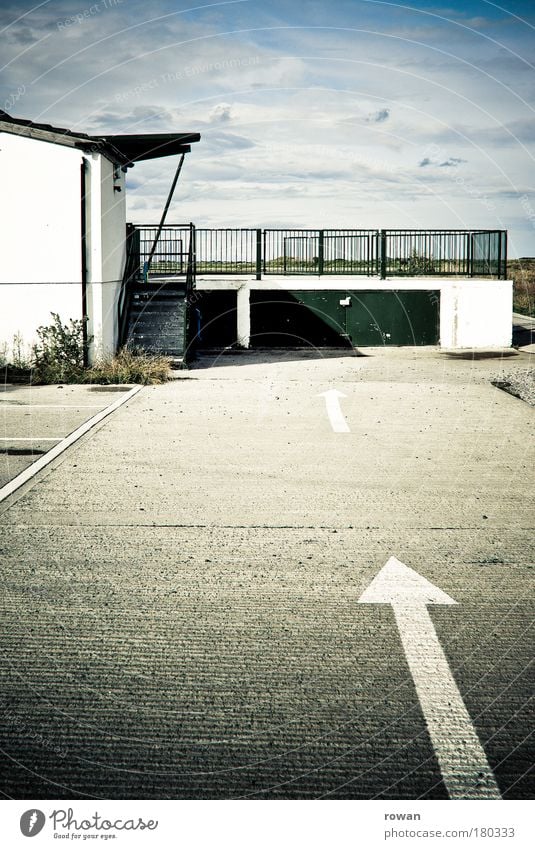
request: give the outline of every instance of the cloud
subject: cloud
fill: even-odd
[[[231,133],[219,132],[203,135],[204,144],[203,149],[206,150],[212,149],[219,150],[243,150],[255,148],[255,143],[246,137]]]
[[[396,6],[385,19],[384,8],[375,4],[300,2],[240,3],[199,6],[158,0],[144,6],[137,0],[98,4],[82,0],[58,0],[37,6],[21,20],[14,0],[0,4],[0,26],[7,25],[3,61],[8,62],[0,88],[0,103],[12,114],[92,133],[200,131],[202,138],[188,157],[172,212],[176,220],[189,219],[222,227],[247,223],[305,226],[347,226],[349,221],[379,227],[508,226],[518,212],[515,190],[532,180],[535,127],[529,108],[534,86],[526,70],[533,35],[525,25],[510,15],[506,38],[496,30],[505,15],[495,13],[495,41],[476,31],[486,24],[459,0],[446,0],[450,12],[433,7],[434,16]],[[138,164],[127,194],[128,209],[137,219],[158,220],[174,171],[173,158]],[[481,198],[500,191],[492,216]],[[98,10],[66,25],[66,21],[98,5]],[[436,14],[452,18],[464,27],[441,20]]]
[[[421,168],[430,166],[445,167],[457,167],[461,164],[467,162],[467,160],[457,157],[449,157],[445,160],[441,161],[435,160],[429,157],[424,157],[417,165]]]
[[[232,113],[232,106],[227,103],[219,103],[210,110],[209,115],[209,121],[212,123],[225,123],[231,121],[233,116]]]
[[[104,110],[96,112],[84,123],[84,129],[89,133],[112,132],[171,132],[177,127],[177,118],[182,125],[184,119],[182,115],[176,114],[176,110],[170,110],[165,108],[146,105],[141,105],[130,108],[123,108],[119,107],[115,110]]]
[[[371,114],[366,118],[367,122],[374,123],[381,123],[387,120],[390,116],[390,108],[383,108]]]

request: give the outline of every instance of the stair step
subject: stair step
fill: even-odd
[[[156,298],[161,298],[162,300],[173,299],[184,299],[187,294],[185,290],[172,290],[154,289],[152,290],[137,290],[132,293],[133,300],[148,300]]]
[[[186,299],[187,291],[174,281],[168,285],[161,282],[139,286],[131,290],[130,303],[130,314],[127,340],[130,345],[156,354],[160,353],[170,357],[183,359],[184,353],[184,339],[187,308]]]
[[[184,316],[182,312],[176,313],[163,312],[151,313],[142,311],[138,313],[131,313],[131,323],[148,323],[158,325],[171,321],[174,322],[184,322]]]
[[[182,343],[181,339],[174,336],[168,336],[163,338],[159,336],[132,336],[128,341],[137,346],[145,348],[149,347],[155,350],[159,350],[170,346],[173,348],[180,348]]]
[[[142,327],[158,329],[163,329],[167,327],[184,327],[185,322],[183,316],[174,317],[164,316],[156,320],[150,317],[142,315],[137,317],[132,316],[131,327]]]
[[[183,314],[186,308],[184,302],[178,302],[170,304],[137,302],[132,304],[131,312],[133,313],[150,315],[155,314],[176,315]]]

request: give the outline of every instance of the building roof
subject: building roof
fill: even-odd
[[[78,148],[86,152],[96,152],[101,153],[113,162],[128,167],[139,161],[148,160],[178,154],[190,152],[190,144],[200,141],[200,133],[137,134],[125,135],[91,135],[53,126],[48,124],[35,123],[27,119],[15,118],[0,109],[0,132],[6,132],[70,147]]]

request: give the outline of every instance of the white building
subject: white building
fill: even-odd
[[[201,139],[197,133],[92,136],[12,117],[0,110],[0,343],[9,358],[15,336],[29,350],[38,326],[51,324],[51,312],[57,312],[63,320],[88,318],[87,331],[90,341],[89,360],[116,350],[118,330],[117,302],[124,273],[126,220],[125,175],[127,168],[140,161],[189,152],[191,143]]]
[[[156,226],[136,226],[137,248],[135,294],[130,291],[127,315],[128,339],[137,345],[187,360],[197,345],[252,347],[256,344],[291,345],[295,344],[372,346],[383,345],[439,345],[446,348],[504,347],[511,344],[512,282],[507,279],[507,235],[505,231],[418,231],[199,229],[168,226],[158,241]],[[14,118],[0,111],[0,352],[17,337],[30,349],[38,326],[50,324],[53,311],[64,321],[86,317],[90,360],[116,351],[119,340],[119,302],[122,295],[126,254],[125,171],[135,163],[169,155],[183,156],[200,137],[198,133],[93,136]],[[188,263],[189,283],[184,280],[184,245],[192,251]],[[196,301],[186,298],[185,285],[197,286]],[[144,310],[144,304],[162,294],[156,309]],[[148,272],[158,244],[150,281]],[[168,202],[180,171],[179,164]]]

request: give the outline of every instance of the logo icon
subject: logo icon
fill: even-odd
[[[27,837],[32,837],[37,835],[42,829],[45,824],[46,819],[44,813],[37,809],[31,809],[22,814],[20,821],[20,828],[23,835]]]

